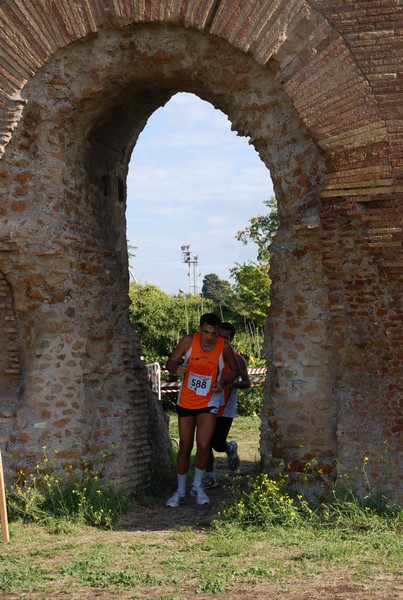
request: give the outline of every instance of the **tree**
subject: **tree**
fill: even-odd
[[[262,336],[261,328],[264,323],[270,301],[269,254],[267,246],[273,237],[278,225],[275,199],[272,198],[264,203],[272,211],[266,216],[253,217],[245,229],[237,232],[237,238],[244,244],[252,241],[258,245],[258,263],[251,262],[238,264],[231,270],[234,285],[212,273],[204,277],[201,297],[188,294],[173,296],[164,292],[154,285],[131,283],[129,293],[132,303],[129,310],[131,320],[139,336],[146,362],[157,362],[164,364],[181,337],[188,331],[197,331],[201,312],[214,312],[220,315],[222,319],[232,321],[236,326],[239,336],[244,335],[248,338],[244,345],[249,348],[248,354],[257,355],[258,339]],[[253,347],[249,342],[253,334]]]
[[[243,316],[245,324],[252,323],[258,327],[263,327],[270,303],[270,282],[268,265],[258,265],[249,260],[248,263],[240,264],[238,262],[230,272],[236,283],[232,286],[233,296],[233,309]]]
[[[216,274],[212,273],[206,275],[203,280],[202,293],[204,298],[212,300],[214,304],[218,305],[220,304],[224,305],[228,305],[230,301],[231,291],[231,287],[229,282],[225,280],[220,279]]]
[[[135,283],[130,283],[129,294],[132,303],[129,309],[130,320],[139,336],[146,362],[158,362],[163,365],[177,344],[180,338],[189,331],[194,331],[198,329],[201,310],[201,300],[200,296],[183,295],[173,296],[164,292],[154,285]],[[210,311],[212,306],[207,300],[204,304],[204,312]]]
[[[244,230],[239,230],[236,235],[237,239],[245,244],[253,242],[258,246],[257,262],[250,261],[242,264],[237,263],[231,271],[231,275],[236,283],[232,286],[233,298],[233,308],[243,316],[245,321],[261,328],[264,324],[270,302],[270,287],[271,281],[269,275],[270,259],[269,246],[279,226],[279,222],[276,199],[273,197],[263,203],[269,208],[269,213],[265,215],[259,215],[250,219],[249,224]]]
[[[131,283],[129,291],[129,295],[132,303],[129,309],[130,319],[136,330],[139,336],[146,362],[150,362],[159,361],[162,357],[166,358],[170,353],[178,334],[178,328],[181,325],[180,320],[181,316],[179,312],[175,315],[175,308],[173,298],[154,285],[143,285],[136,283]]]
[[[232,302],[232,294],[230,282],[219,278],[216,274],[212,273],[205,276],[203,280],[202,293],[203,298],[210,300],[213,304],[213,308],[212,312],[218,313],[222,320],[229,320],[233,319]]]
[[[268,264],[270,259],[270,255],[268,247],[277,231],[279,224],[279,220],[276,197],[272,197],[263,203],[270,209],[268,215],[259,215],[250,219],[249,224],[244,230],[239,230],[235,237],[244,244],[246,244],[251,241],[257,244],[258,248],[257,259],[260,264]]]

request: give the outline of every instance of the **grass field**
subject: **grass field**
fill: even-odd
[[[260,528],[241,528],[230,522],[215,526],[212,522],[220,509],[218,501],[234,483],[234,474],[227,472],[225,455],[217,460],[218,478],[222,485],[217,490],[213,506],[206,510],[190,502],[178,509],[165,509],[166,488],[156,488],[141,497],[113,532],[77,524],[65,518],[43,524],[10,522],[10,544],[0,543],[0,598],[70,599],[107,598],[174,600],[221,598],[228,600],[256,600],[262,598],[288,600],[395,600],[403,598],[401,518],[389,522],[371,515],[354,523],[354,514],[330,527],[304,521]],[[258,433],[259,419],[255,417],[237,417],[231,433],[238,442],[242,464],[239,476],[248,477],[259,471]],[[176,421],[174,416],[171,420],[171,437],[177,438]]]

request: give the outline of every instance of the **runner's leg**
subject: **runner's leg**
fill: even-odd
[[[217,452],[227,452],[227,439],[230,429],[232,425],[233,419],[228,417],[218,417],[217,422],[211,442],[211,447]]]
[[[178,416],[179,438],[179,449],[177,459],[177,473],[183,475],[188,472],[190,464],[190,457],[194,442],[194,436],[196,425],[196,416],[188,416],[182,417]]]
[[[210,450],[210,445],[217,419],[216,415],[209,413],[199,413],[196,418],[196,443],[197,447],[195,461],[195,466],[199,469],[205,470]]]

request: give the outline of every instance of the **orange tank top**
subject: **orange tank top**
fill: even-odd
[[[224,366],[224,356],[223,358],[225,340],[218,336],[215,347],[210,351],[203,350],[200,345],[200,333],[196,332],[193,336],[191,345],[184,358],[184,364],[188,366],[187,371],[183,379],[177,402],[180,407],[191,409],[197,409],[212,406],[219,407],[221,401],[221,393],[212,393],[212,387],[216,381],[220,380]]]
[[[218,413],[218,417],[223,416],[233,418],[236,416],[236,406],[237,394],[238,390],[234,387],[225,387],[222,393],[221,404]],[[230,374],[231,370],[226,362],[222,373],[222,379],[226,379],[226,377]]]
[[[225,387],[222,392],[221,403],[221,405],[219,409],[218,416],[222,416],[229,399],[231,390],[233,388]],[[222,374],[222,378],[225,379],[230,372],[230,369],[227,363],[226,364],[225,362],[224,367]]]

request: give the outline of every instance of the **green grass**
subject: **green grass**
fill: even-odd
[[[231,473],[231,492],[227,497],[227,507],[232,507],[233,515],[237,517],[237,502],[250,502],[249,524],[235,518],[219,518],[213,523],[199,524],[200,507],[194,507],[195,520],[193,524],[182,527],[180,513],[170,513],[163,505],[160,490],[152,496],[151,491],[135,510],[142,510],[144,528],[107,530],[80,523],[74,518],[56,518],[51,524],[25,523],[18,520],[10,523],[10,544],[0,542],[0,598],[46,598],[64,595],[74,600],[85,597],[173,600],[186,600],[199,597],[239,598],[238,590],[251,596],[275,597],[279,586],[284,591],[283,600],[289,587],[302,586],[307,597],[327,597],[320,591],[331,585],[333,596],[346,599],[365,588],[367,598],[398,598],[402,578],[402,511],[396,509],[388,514],[365,508],[355,501],[334,501],[327,512],[301,511],[287,500],[286,494],[258,475],[258,435],[259,419],[255,417],[239,417],[234,422],[232,435],[238,441],[242,462],[241,483],[238,487]],[[219,476],[224,482],[227,474],[225,456],[217,459]],[[263,488],[267,498],[256,513],[255,504]],[[171,420],[171,437],[177,436],[176,421],[175,416]],[[267,518],[255,523],[256,514]],[[273,512],[282,519],[272,519]],[[341,593],[348,588],[350,596]]]
[[[401,548],[396,532],[341,534],[334,530],[319,530],[308,526],[295,530],[277,526],[264,532],[244,531],[231,527],[216,530],[185,528],[179,530],[150,532],[99,531],[83,526],[70,536],[51,534],[36,524],[23,525],[11,524],[11,544],[2,546],[0,564],[0,588],[5,592],[18,594],[41,593],[50,595],[59,593],[83,595],[97,589],[121,597],[125,590],[136,594],[128,597],[148,598],[150,588],[158,591],[160,597],[173,598],[179,589],[186,599],[190,591],[219,594],[247,586],[251,593],[256,586],[269,586],[311,579],[322,583],[330,577],[334,580],[342,580],[356,586],[365,583],[373,592],[391,588],[401,572]]]
[[[260,418],[257,416],[238,416],[233,422],[228,439],[236,439],[242,449],[242,456],[244,460],[260,463],[260,457],[258,448],[259,444],[258,440],[260,423]],[[170,435],[173,440],[178,441],[179,437],[178,430],[177,415],[173,412],[168,412],[169,419]],[[223,458],[225,455],[218,455],[217,458]],[[194,455],[195,448],[194,447],[193,453]]]

